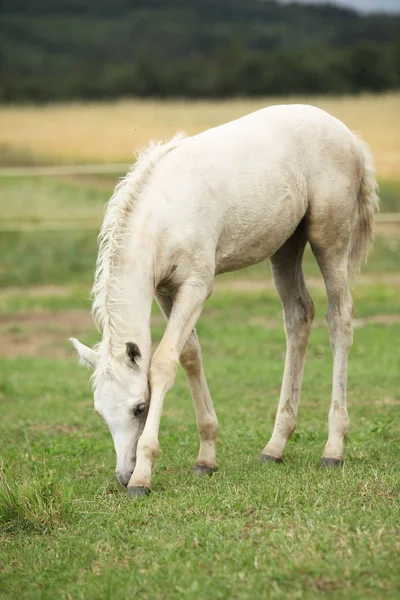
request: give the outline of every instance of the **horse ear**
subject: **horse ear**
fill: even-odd
[[[94,369],[97,365],[98,361],[98,353],[83,344],[73,337],[69,339],[77,351],[80,358],[80,363],[85,364]]]
[[[132,342],[127,342],[126,345],[126,354],[131,363],[137,364],[137,359],[141,359],[141,353],[136,343]]]

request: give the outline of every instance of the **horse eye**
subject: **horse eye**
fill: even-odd
[[[142,403],[139,403],[135,408],[133,413],[135,417],[139,416],[140,415],[144,412],[146,405],[143,401]]]

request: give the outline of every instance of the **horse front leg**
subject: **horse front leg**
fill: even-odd
[[[200,344],[195,330],[193,330],[190,335],[184,347],[180,356],[180,362],[185,373],[186,377],[191,393],[196,416],[197,425],[200,442],[200,447],[194,470],[199,475],[214,473],[217,469],[216,456],[216,445],[218,430],[218,422],[213,403],[208,387],[202,362],[202,356]],[[167,320],[169,319],[174,301],[173,297],[156,294],[156,298],[159,305]]]
[[[218,430],[218,422],[203,369],[200,345],[195,331],[192,332],[180,356],[180,361],[185,373],[191,392],[196,415],[196,419],[200,443],[200,446],[194,469],[195,473],[200,475],[211,474],[217,470],[216,455],[216,445]]]
[[[159,448],[158,435],[164,399],[166,394],[171,388],[175,380],[180,355],[201,313],[204,303],[211,291],[211,284],[196,280],[190,280],[181,286],[175,298],[164,335],[151,361],[150,372],[151,399],[145,427],[138,443],[136,466],[128,485],[128,495],[135,496],[142,496],[150,493],[152,468],[157,457]]]

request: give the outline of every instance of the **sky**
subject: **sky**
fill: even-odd
[[[355,9],[361,12],[383,12],[400,13],[400,0],[329,0],[330,4],[335,4]],[[328,0],[279,0],[286,3],[295,1],[301,3],[327,4]]]

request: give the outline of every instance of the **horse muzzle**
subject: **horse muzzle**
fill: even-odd
[[[118,471],[116,472],[117,478],[119,482],[122,486],[127,487],[133,472],[133,470],[129,471]]]

